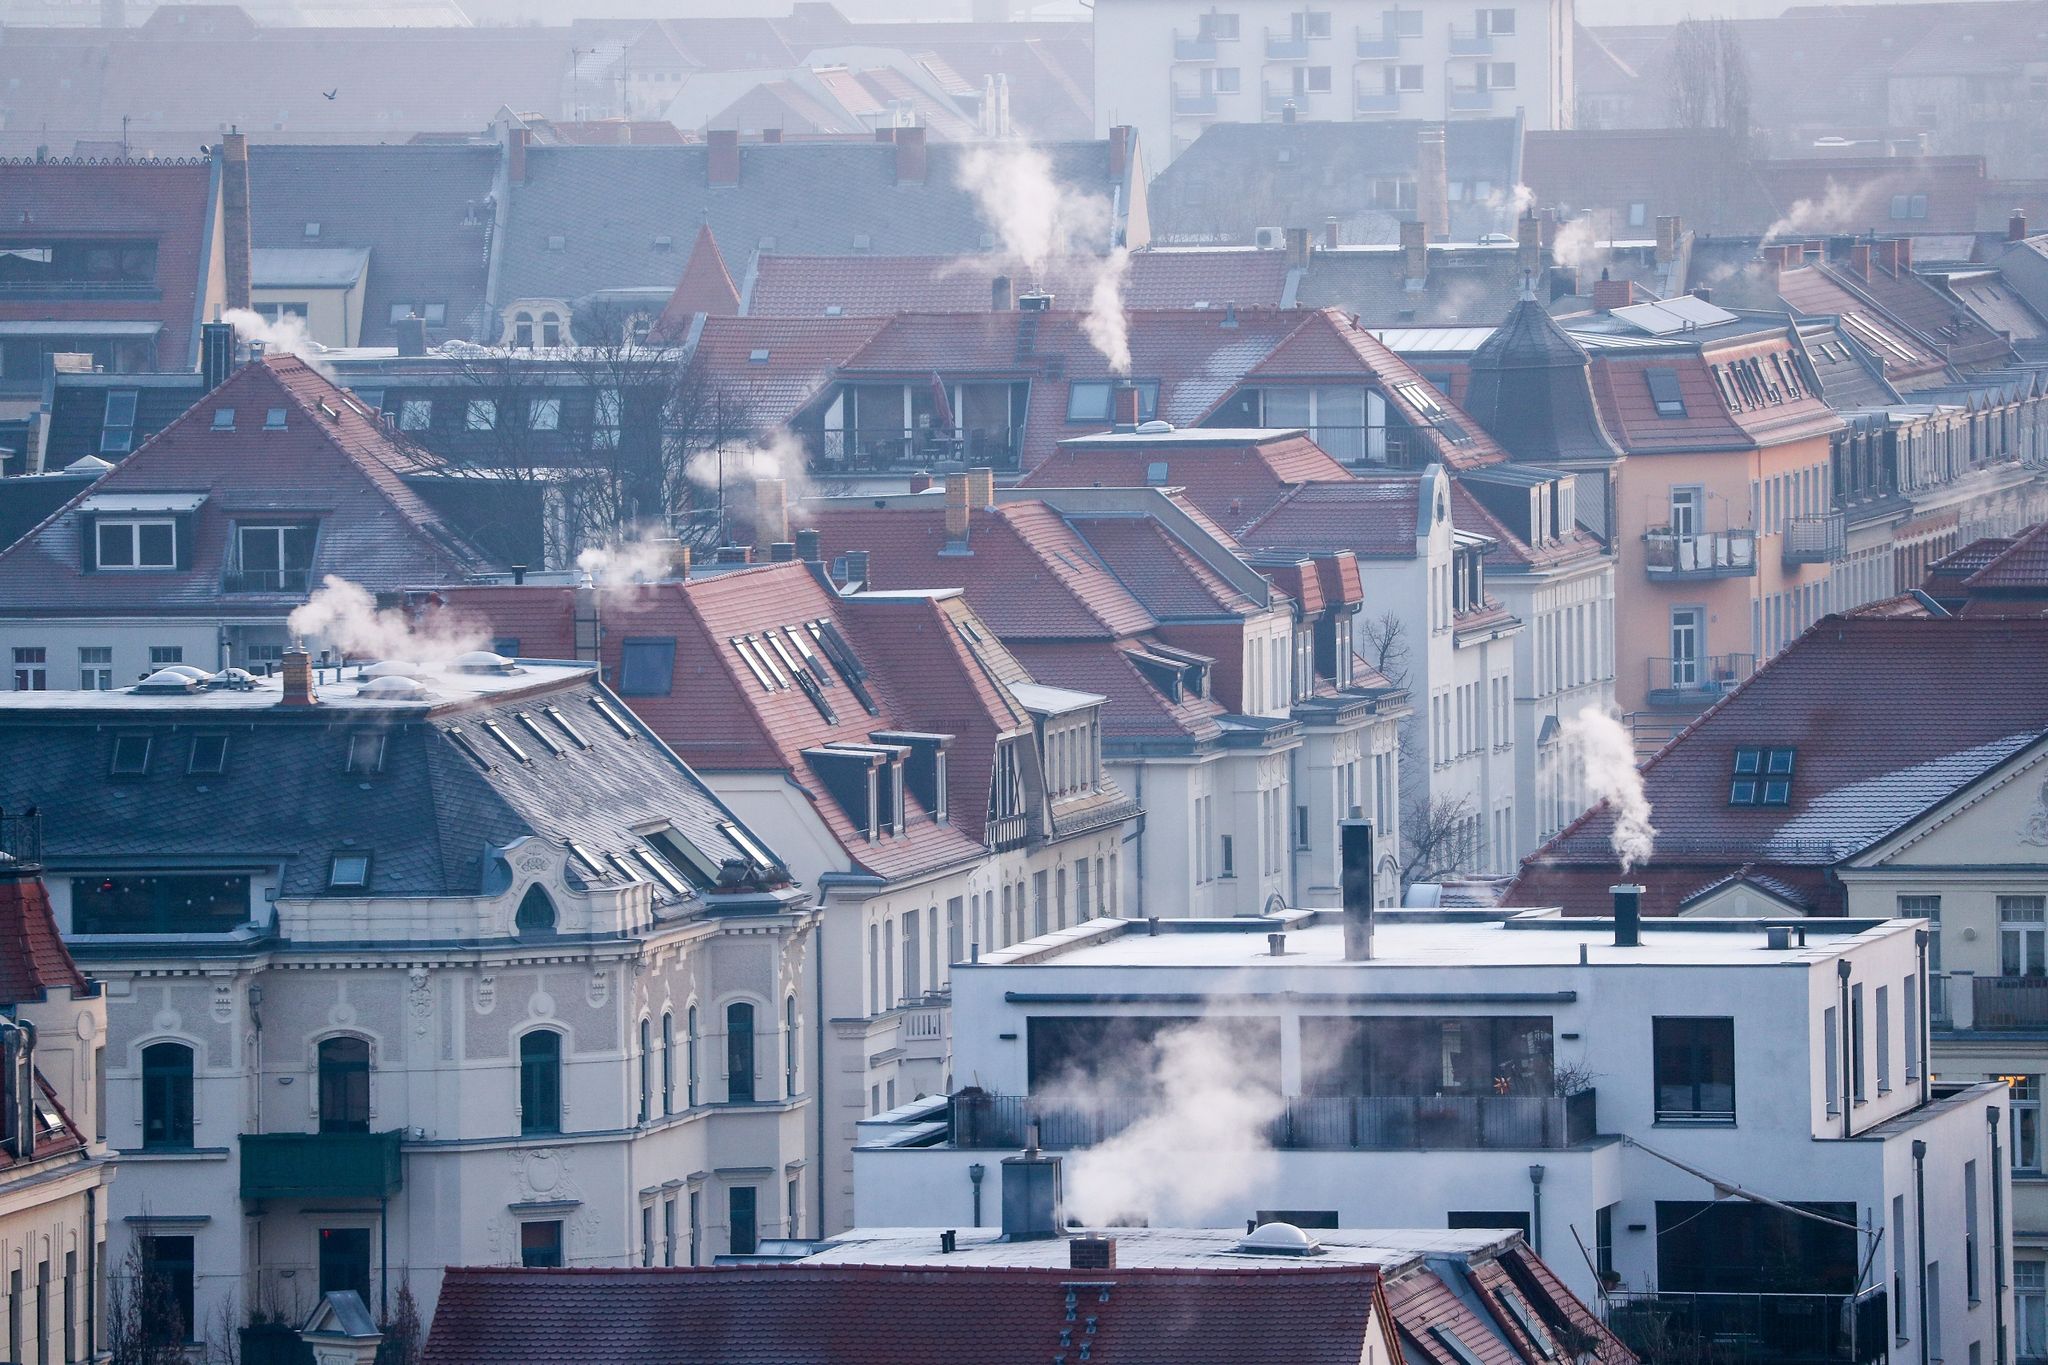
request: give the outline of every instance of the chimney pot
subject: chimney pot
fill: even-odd
[[[1362,818],[1348,817],[1340,821],[1340,899],[1342,919],[1344,955],[1346,961],[1366,961],[1371,959],[1374,914],[1373,893],[1374,833],[1371,821]]]
[[[870,569],[870,552],[863,550],[849,550],[843,555],[846,583],[866,585]]]
[[[1269,932],[1267,936],[1269,956],[1277,957],[1284,956],[1286,949],[1286,936],[1284,932]]]
[[[738,130],[731,129],[714,129],[706,132],[707,158],[707,183],[712,186],[737,186],[740,181],[741,168]]]
[[[1330,216],[1325,219],[1324,225],[1323,242],[1326,249],[1336,249],[1340,244],[1340,223],[1338,217]]]
[[[2028,236],[2028,220],[2024,212],[2016,208],[2009,217],[2007,228],[2007,240],[2014,243],[2023,240]]]
[[[510,570],[515,586],[524,586],[528,566],[524,564],[512,564]]]
[[[415,314],[400,319],[394,324],[397,352],[400,357],[418,357],[426,355],[426,320]]]
[[[283,687],[282,704],[289,706],[304,706],[316,704],[310,655],[302,645],[294,644],[282,654]]]
[[[806,528],[796,532],[794,540],[798,557],[805,562],[816,563],[821,559],[821,533],[814,529]]]
[[[1060,1160],[1038,1153],[1036,1125],[1032,1126],[1028,1151],[1005,1159],[1002,1163],[1002,1233],[1010,1243],[1058,1238],[1064,1222]]]
[[[932,475],[927,471],[921,470],[911,475],[909,482],[909,491],[914,494],[927,492],[933,484]]]
[[[747,565],[753,563],[753,547],[746,545],[727,545],[718,547],[716,554],[716,562],[725,565]]]
[[[904,127],[895,130],[895,171],[897,184],[922,184],[926,180],[928,161],[925,127]]]
[[[1637,884],[1619,884],[1610,888],[1614,907],[1614,946],[1630,948],[1640,946],[1641,898],[1645,888]]]
[[[1113,431],[1131,433],[1136,431],[1139,424],[1140,396],[1136,385],[1126,381],[1118,384],[1113,391]]]

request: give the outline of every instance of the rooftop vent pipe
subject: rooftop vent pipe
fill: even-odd
[[[1029,1127],[1026,1151],[1002,1161],[1002,1232],[1006,1241],[1014,1242],[1051,1239],[1059,1236],[1063,1221],[1060,1159],[1041,1155],[1038,1146],[1038,1129],[1035,1123]]]
[[[1614,946],[1631,948],[1640,946],[1641,899],[1645,887],[1637,884],[1620,884],[1610,888],[1613,897],[1615,933]]]
[[[1366,961],[1372,958],[1373,914],[1372,876],[1374,855],[1372,823],[1367,819],[1347,818],[1340,822],[1340,887],[1345,961]]]

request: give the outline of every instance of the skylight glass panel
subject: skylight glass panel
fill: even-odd
[[[507,731],[496,720],[486,719],[480,722],[482,728],[510,753],[516,761],[523,763],[528,762],[528,756]]]
[[[359,889],[367,887],[369,860],[368,854],[352,853],[334,854],[330,870],[330,889]]]
[[[589,699],[590,704],[618,733],[629,739],[634,738],[634,731],[622,717],[603,699],[594,696]]]
[[[550,717],[569,739],[574,744],[580,749],[588,749],[592,746],[587,739],[558,708],[551,705],[544,708],[545,714]]]
[[[766,869],[778,867],[780,862],[747,831],[735,822],[727,821],[720,824],[719,828],[757,867]]]
[[[129,734],[115,737],[111,768],[111,774],[121,776],[139,776],[147,772],[151,741],[149,735]]]

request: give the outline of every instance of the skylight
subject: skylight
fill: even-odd
[[[522,726],[527,731],[553,756],[562,757],[566,752],[562,745],[549,734],[544,731],[532,715],[521,711],[516,717]]]
[[[383,765],[386,740],[386,732],[380,730],[356,732],[350,736],[345,772],[356,774],[370,774],[380,772]]]
[[[368,854],[352,853],[335,854],[331,863],[329,886],[333,889],[361,889],[367,887],[369,860]]]
[[[747,831],[735,822],[727,821],[720,824],[719,829],[734,844],[760,869],[772,869],[780,866],[779,861]]]
[[[1788,747],[1743,747],[1735,749],[1729,803],[1738,806],[1784,806],[1789,804],[1789,793],[1796,760],[1796,750]]]
[[[236,422],[236,410],[232,407],[219,407],[214,410],[212,417],[212,429],[217,431],[234,429]]]
[[[544,708],[545,712],[578,748],[587,750],[592,747],[587,738],[555,707],[551,705]]]
[[[622,717],[601,698],[593,696],[589,700],[591,706],[620,734],[629,739],[634,738],[634,731]]]
[[[503,746],[516,761],[523,763],[529,761],[527,755],[500,723],[492,719],[485,719],[480,722],[482,728]]]
[[[264,427],[265,431],[276,430],[285,430],[287,423],[287,409],[279,407],[267,409]]]
[[[224,734],[198,734],[193,738],[187,773],[199,775],[211,775],[224,773],[228,746],[228,736]]]
[[[151,738],[145,734],[116,735],[110,773],[117,776],[140,776],[147,772]]]
[[[1648,367],[1643,372],[1657,415],[1661,417],[1685,417],[1687,413],[1676,371],[1666,367]]]

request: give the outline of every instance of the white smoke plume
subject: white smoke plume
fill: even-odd
[[[1595,797],[1606,802],[1614,822],[1610,841],[1624,874],[1651,857],[1658,830],[1650,823],[1651,810],[1636,763],[1634,743],[1626,728],[1597,706],[1587,706],[1562,726],[1566,746],[1582,763],[1588,788]]]
[[[1765,231],[1762,241],[1767,244],[1782,237],[1792,237],[1857,229],[1876,224],[1864,222],[1870,202],[1880,193],[1888,193],[1888,182],[1876,181],[1852,190],[1830,179],[1820,198],[1799,200]]]
[[[961,161],[960,182],[975,197],[983,218],[994,228],[1005,252],[1019,260],[1037,288],[1043,284],[1048,267],[1057,260],[1089,275],[1091,279],[1084,326],[1091,341],[1119,375],[1129,372],[1128,326],[1122,291],[1129,266],[1128,255],[1121,248],[1102,254],[1115,220],[1110,199],[1059,182],[1046,152],[1023,142],[979,144]]]
[[[623,589],[662,581],[673,574],[675,542],[650,536],[617,538],[601,546],[592,546],[581,551],[576,559],[577,568],[598,587]]]
[[[285,353],[298,357],[331,382],[338,382],[337,377],[325,358],[325,348],[311,338],[304,318],[281,314],[274,322],[249,309],[227,309],[220,319],[233,327],[239,341],[262,346],[266,353]]]
[[[1534,208],[1536,203],[1536,192],[1525,184],[1517,183],[1504,188],[1495,187],[1479,199],[1480,205],[1495,215],[1498,231],[1512,234],[1516,229],[1517,222]]]
[[[438,610],[415,617],[395,608],[378,608],[372,595],[358,584],[330,574],[305,603],[294,610],[288,618],[288,630],[317,655],[323,648],[337,652],[342,658],[373,661],[402,660],[428,665],[447,662],[464,653],[487,648],[491,637],[480,624],[453,611]]]
[[[1553,237],[1552,254],[1558,264],[1577,270],[1584,275],[1607,259],[1607,251],[1599,244],[1606,239],[1601,221],[1597,216],[1588,214],[1570,219],[1559,226]],[[1590,288],[1590,279],[1581,278],[1581,288]]]
[[[1136,1122],[1102,1144],[1072,1153],[1066,1161],[1066,1199],[1070,1211],[1085,1224],[1104,1225],[1136,1218],[1169,1225],[1200,1226],[1236,1221],[1248,1197],[1275,1174],[1278,1158],[1267,1137],[1270,1125],[1282,1114],[1284,1102],[1269,1066],[1222,1018],[1164,1031],[1153,1043],[1092,1083],[1047,1097],[1059,1107],[1127,1107],[1134,1095],[1153,1098]]]

